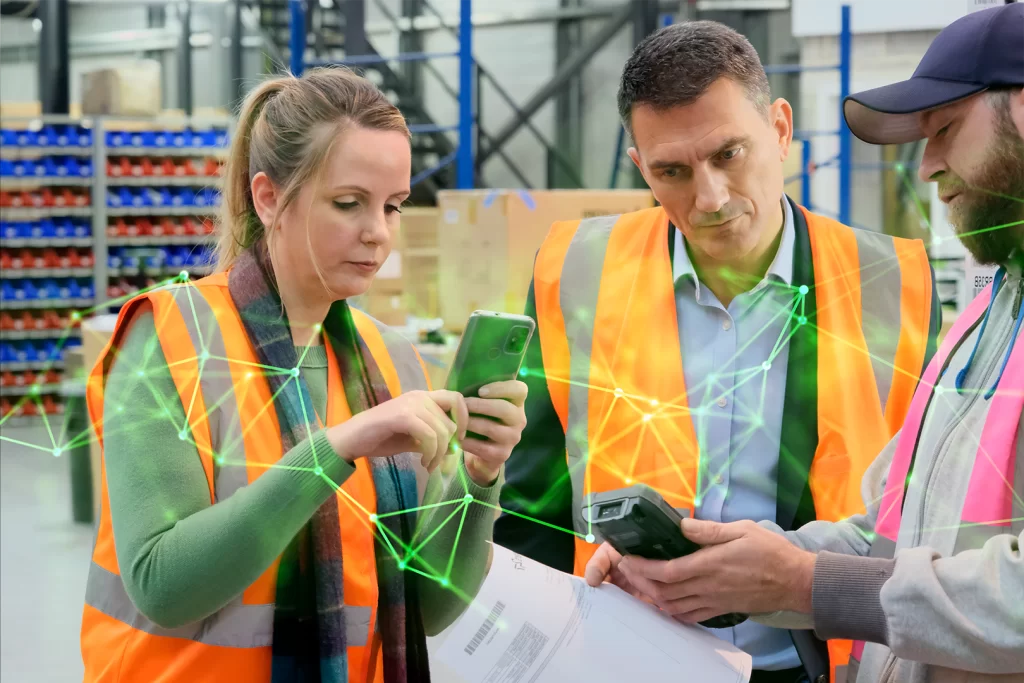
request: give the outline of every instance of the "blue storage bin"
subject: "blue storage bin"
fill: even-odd
[[[13,345],[6,343],[0,343],[0,363],[8,363],[17,362],[15,352]]]
[[[14,299],[19,301],[32,300],[39,298],[39,292],[31,280],[19,280],[15,282]]]
[[[215,147],[219,146],[218,141],[218,131],[211,129],[202,133],[202,147]]]
[[[0,236],[4,239],[16,239],[16,228],[13,223],[6,221],[0,220]]]
[[[215,145],[219,148],[223,148],[228,146],[228,133],[227,129],[215,129]]]
[[[15,233],[15,237],[21,239],[28,239],[32,237],[33,233],[33,224],[28,221],[22,221],[15,224],[16,228]]]
[[[144,257],[144,265],[146,269],[151,270],[162,268],[165,263],[162,253],[152,253]]]
[[[124,250],[122,257],[122,268],[138,269],[140,265],[140,259],[136,252],[131,250]]]
[[[69,157],[64,160],[62,165],[64,172],[62,175],[66,175],[68,177],[79,177],[79,162],[73,157]],[[60,170],[60,165],[58,168],[58,173]]]
[[[0,176],[6,177],[18,175],[15,172],[15,162],[11,160],[7,159],[0,159]]]
[[[135,147],[140,147],[144,146],[143,135],[142,131],[134,131],[128,134],[128,145]]]
[[[182,188],[173,194],[172,203],[174,206],[189,207],[195,205],[195,192],[190,188]]]
[[[35,351],[32,342],[24,341],[19,344],[14,344],[14,353],[16,362],[23,363],[29,362],[35,356]]]
[[[172,206],[173,198],[171,192],[168,188],[163,188],[161,189],[147,189],[151,196],[151,201],[153,206]]]
[[[112,247],[108,249],[107,264],[109,268],[120,268],[122,263],[121,253],[121,249],[116,247]]]
[[[59,355],[55,342],[51,340],[37,342],[34,346],[35,354],[35,360],[41,363],[45,363],[52,358],[52,353],[55,352]]]
[[[56,146],[57,135],[52,126],[44,126],[36,135],[36,139],[35,144],[38,146]]]
[[[16,131],[12,129],[0,129],[0,144],[12,147],[18,145],[18,136]]]
[[[55,221],[48,218],[39,220],[41,232],[46,233],[50,233],[56,238],[64,238],[71,237],[63,221]]]
[[[39,236],[44,239],[56,239],[56,227],[53,221],[40,221],[37,225]]]
[[[129,137],[127,133],[123,131],[108,131],[106,134],[106,143],[108,147],[123,147],[129,145]]]
[[[88,237],[92,235],[92,225],[89,219],[73,220],[73,226],[74,236],[80,238]]]
[[[174,131],[171,138],[171,146],[177,148],[189,147],[191,143],[191,131],[187,129],[184,130]]]
[[[62,350],[55,341],[50,340],[45,343],[45,362],[56,362],[61,360],[62,354]]]
[[[32,146],[36,144],[36,135],[34,131],[28,130],[19,130],[16,134],[16,145],[21,146]]]
[[[41,160],[42,172],[40,175],[44,175],[48,177],[67,177],[69,174],[69,167],[70,157],[49,157]]]
[[[153,205],[150,193],[145,189],[144,189],[136,193],[131,193],[131,200],[130,205],[137,208],[149,207]]]
[[[194,147],[201,147],[206,146],[205,138],[202,132],[198,131],[192,131],[189,146]]]
[[[60,283],[61,293],[61,298],[79,299],[82,298],[81,293],[81,287],[77,280],[71,279]]]
[[[164,130],[166,131],[155,131],[154,136],[153,143],[156,148],[166,148],[172,146],[173,138],[173,132]]]
[[[0,300],[7,301],[12,301],[16,299],[16,294],[13,280],[4,280],[0,282]]]
[[[77,137],[77,145],[84,147],[92,146],[93,142],[93,134],[92,129],[80,126],[74,129]]]
[[[41,239],[44,237],[43,230],[43,226],[38,222],[33,222],[29,224],[31,233],[29,238],[36,239]]]
[[[73,145],[77,145],[77,140],[72,140],[75,132],[74,126],[54,126],[55,142],[54,144],[61,147],[65,147]]]
[[[188,253],[188,248],[181,246],[173,248],[169,262],[172,267],[177,268],[185,267],[187,265]]]

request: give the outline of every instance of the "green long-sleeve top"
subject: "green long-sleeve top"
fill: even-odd
[[[152,312],[138,313],[110,370],[104,401],[104,456],[112,525],[120,573],[129,597],[143,615],[162,627],[173,628],[205,618],[225,606],[255,581],[335,490],[323,479],[313,474],[315,449],[324,474],[340,486],[356,469],[336,454],[322,430],[285,453],[275,466],[225,500],[213,504],[197,447],[177,436],[187,418],[157,338]],[[501,479],[484,488],[471,481],[460,458],[459,472],[446,487],[438,470],[429,477],[422,503],[452,502],[420,512],[417,538],[432,536],[419,552],[422,561],[443,577],[451,561],[447,588],[435,579],[420,577],[421,614],[427,635],[437,634],[454,621],[480,587],[485,573]],[[327,350],[321,346],[297,349],[314,408],[322,415],[327,414]],[[459,532],[462,513],[452,515],[468,492],[477,501],[467,505]]]

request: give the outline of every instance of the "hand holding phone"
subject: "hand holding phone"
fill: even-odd
[[[582,504],[582,515],[597,542],[605,541],[622,556],[632,555],[654,560],[672,560],[695,552],[700,548],[683,535],[681,526],[683,518],[676,509],[669,505],[657,491],[644,484],[637,484],[632,487],[587,495]],[[700,623],[708,628],[721,628],[734,626],[746,620],[746,614],[724,614]]]
[[[524,404],[526,397],[526,386],[516,381],[535,325],[530,317],[476,310],[469,319],[446,382],[446,389],[463,394],[470,413],[468,430],[462,444],[466,454],[466,468],[479,485],[488,485],[499,475],[502,466],[519,440],[525,424]],[[482,396],[480,391],[486,387],[488,394]]]

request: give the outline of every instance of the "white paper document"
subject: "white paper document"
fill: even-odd
[[[751,675],[751,657],[698,627],[680,624],[654,607],[638,600],[609,583],[592,589],[582,579],[559,572],[495,545],[493,564],[476,599],[459,620],[431,644],[433,677],[446,683],[656,683],[660,682],[745,683]]]

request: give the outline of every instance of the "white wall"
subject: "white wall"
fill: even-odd
[[[800,37],[838,34],[840,29],[840,6],[848,3],[851,7],[851,29],[854,34],[891,32],[940,30],[950,23],[963,16],[971,9],[988,5],[1003,4],[1002,0],[792,0],[793,36]]]

